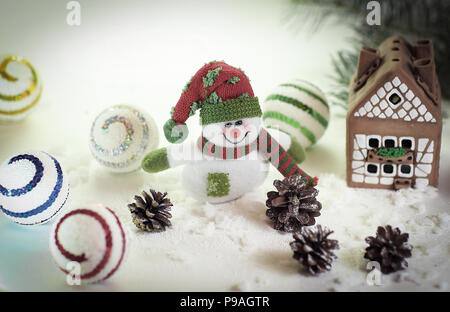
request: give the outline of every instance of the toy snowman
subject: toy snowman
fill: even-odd
[[[223,62],[212,62],[203,66],[191,79],[186,86],[177,104],[172,110],[172,117],[164,124],[164,134],[170,143],[182,143],[187,136],[188,130],[185,121],[199,109],[202,134],[196,142],[171,145],[151,152],[144,157],[142,164],[144,170],[152,173],[183,165],[182,183],[186,190],[199,199],[212,203],[222,203],[236,199],[262,184],[267,175],[269,162],[286,178],[297,173],[309,178],[312,185],[317,185],[317,178],[311,178],[296,165],[304,159],[305,152],[300,144],[284,133],[271,129],[271,134],[263,128],[261,118],[262,112],[257,98],[254,94],[248,78],[242,71]]]

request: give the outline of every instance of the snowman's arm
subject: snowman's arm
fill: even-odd
[[[153,173],[163,171],[169,168],[170,168],[170,164],[169,164],[167,152],[167,148],[159,148],[161,149],[154,150],[147,154],[142,161],[141,165],[144,171],[151,173]]]
[[[195,151],[192,144],[188,143],[178,145],[172,145],[166,148],[162,148],[152,151],[145,156],[142,162],[142,168],[147,172],[153,173],[158,172],[181,165],[185,164],[193,160]]]

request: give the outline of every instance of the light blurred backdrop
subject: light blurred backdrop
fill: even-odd
[[[156,119],[160,128],[169,116],[170,108],[176,104],[184,85],[200,66],[211,60],[224,60],[235,66],[243,68],[250,78],[256,95],[262,99],[278,84],[294,78],[303,78],[315,83],[327,91],[330,81],[327,76],[331,74],[330,54],[347,46],[346,38],[351,30],[336,24],[325,25],[319,32],[313,34],[301,25],[301,21],[292,18],[292,10],[299,10],[289,0],[239,1],[156,1],[80,0],[81,10],[81,26],[69,26],[66,21],[68,0],[0,0],[0,52],[22,55],[31,61],[42,76],[44,87],[42,98],[36,110],[24,123],[0,132],[0,158],[4,158],[16,149],[17,137],[31,149],[60,149],[62,144],[70,149],[76,146],[85,146],[88,153],[87,139],[90,123],[99,111],[110,105],[123,103],[142,106]],[[198,120],[189,120],[191,133],[195,133]]]

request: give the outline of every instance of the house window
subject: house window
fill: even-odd
[[[394,140],[390,139],[388,139],[387,141],[386,139],[384,146],[388,148],[395,147],[395,145],[396,145]]]
[[[408,165],[402,165],[401,168],[401,173],[404,174],[410,174],[411,172],[411,167]]]
[[[414,138],[412,137],[401,137],[400,140],[400,146],[405,149],[413,150],[414,148]]]
[[[406,164],[402,164],[401,166],[400,164],[398,175],[401,177],[412,177],[413,171],[412,165]]]
[[[392,174],[394,170],[393,167],[393,165],[387,164],[389,165],[384,165],[383,170],[383,172],[388,174]]]
[[[369,148],[379,148],[380,146],[381,141],[381,137],[377,135],[369,135],[368,138],[367,144]]]
[[[392,108],[396,108],[401,104],[402,104],[404,99],[403,98],[399,91],[398,91],[395,89],[394,88],[386,97],[386,98]]]
[[[392,177],[396,175],[396,165],[394,164],[383,164],[382,167],[382,176]]]
[[[402,147],[406,149],[411,149],[412,145],[412,141],[410,140],[404,139],[402,142]]]
[[[397,146],[397,138],[392,136],[388,136],[383,138],[383,144],[385,148],[392,148]]]
[[[400,103],[402,99],[401,98],[398,94],[399,93],[394,93],[390,95],[389,100],[392,104],[396,105]]]
[[[371,175],[378,175],[379,169],[379,164],[371,163],[367,163],[366,166],[366,174]]]
[[[370,139],[369,140],[369,146],[372,148],[378,148],[380,144],[379,145],[379,140],[376,138],[372,138]]]

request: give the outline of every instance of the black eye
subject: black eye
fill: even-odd
[[[233,123],[229,122],[225,124],[225,127],[230,127],[233,125],[231,124]]]
[[[242,123],[242,120],[239,120],[235,122],[235,125],[238,126],[242,125],[243,121]]]

